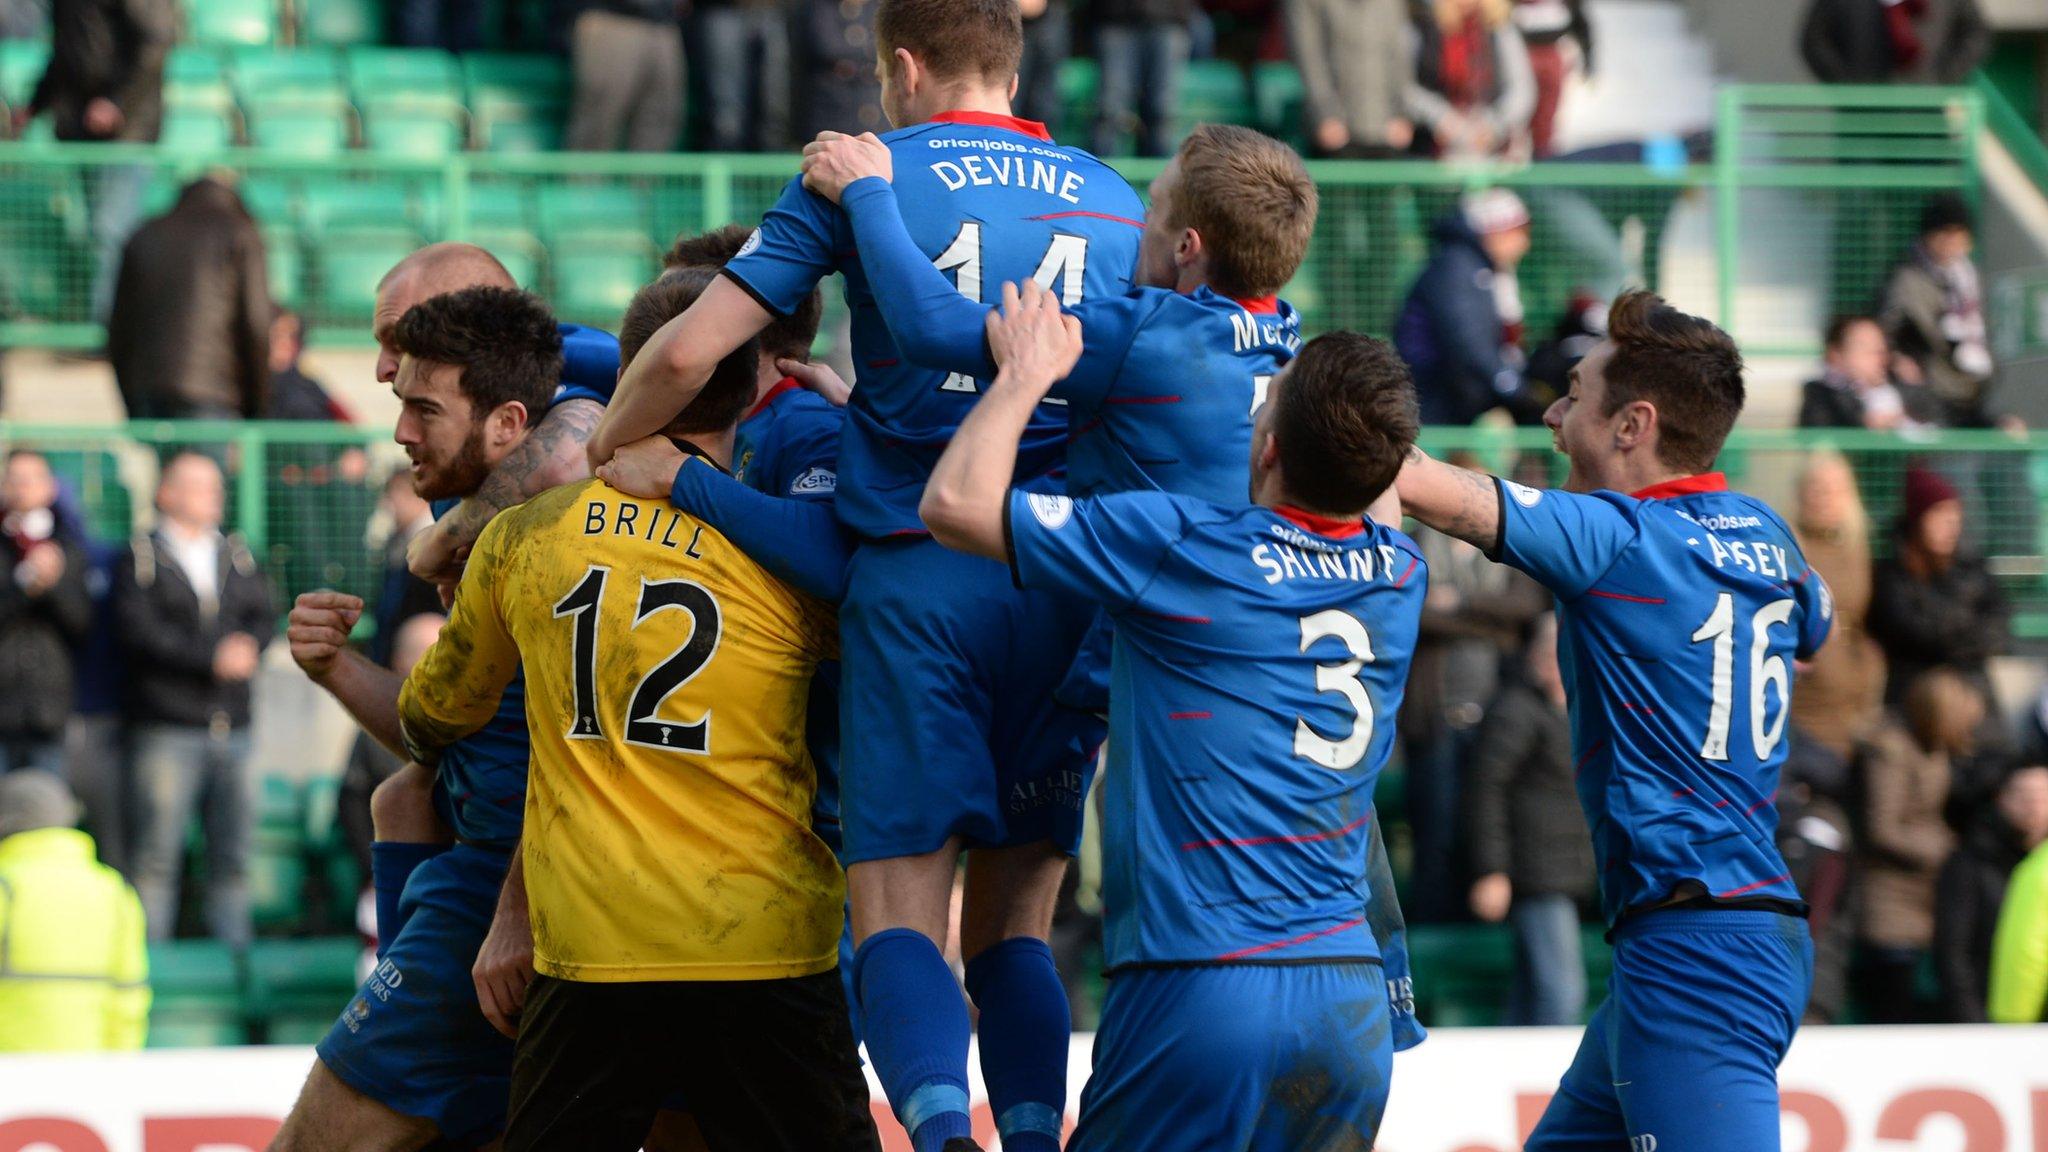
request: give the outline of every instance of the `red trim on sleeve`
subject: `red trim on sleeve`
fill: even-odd
[[[1307,531],[1332,539],[1343,539],[1353,537],[1363,533],[1364,525],[1362,518],[1333,518],[1290,506],[1276,506],[1273,511]]]
[[[1013,116],[963,110],[951,110],[932,116],[932,122],[963,124],[1008,130],[1050,143],[1052,139],[1044,123],[1026,120]]]
[[[1647,487],[1630,494],[1634,498],[1643,500],[1662,499],[1708,492],[1728,491],[1728,486],[1725,475],[1720,472],[1711,472],[1675,479]]]
[[[1278,313],[1278,298],[1274,295],[1268,295],[1259,297],[1243,298],[1230,298],[1247,311],[1256,314],[1270,315]]]
[[[1143,221],[1094,211],[1073,210],[1045,214],[1029,218],[1034,221],[1046,221],[1078,217],[1098,219],[1125,224],[1142,229],[1144,226]]]
[[[803,387],[795,377],[784,377],[761,396],[742,418],[743,421],[751,419],[767,409],[777,398],[788,392]]]

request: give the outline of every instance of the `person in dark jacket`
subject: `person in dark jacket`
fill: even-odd
[[[199,807],[207,849],[207,922],[211,935],[235,947],[246,946],[252,933],[244,876],[252,821],[247,773],[252,680],[275,629],[277,611],[270,587],[240,539],[221,534],[226,486],[217,463],[204,454],[187,451],[173,456],[164,466],[156,501],[161,517],[156,530],[136,540],[117,569],[113,594],[119,636],[128,656],[126,715],[132,731],[136,800],[134,816],[134,880],[145,905],[151,940],[169,939],[175,928],[185,831],[195,805]]]
[[[1516,1025],[1567,1025],[1577,1023],[1586,1001],[1587,987],[1580,946],[1580,905],[1593,894],[1595,875],[1590,839],[1576,795],[1566,697],[1557,662],[1555,617],[1546,614],[1533,625],[1520,676],[1509,681],[1490,707],[1467,762],[1465,822],[1476,878],[1469,895],[1473,914],[1485,922],[1511,921],[1515,942],[1515,978],[1505,1023]]]
[[[807,141],[826,130],[853,133],[890,131],[881,103],[881,89],[875,66],[874,19],[879,0],[793,0],[797,25],[796,56],[804,82],[797,86],[795,115],[797,139]]]
[[[1975,0],[1814,0],[1808,12],[1800,38],[1801,55],[1816,78],[1825,83],[1962,83],[1989,52],[1992,34]]]
[[[2048,767],[2035,765],[2011,769],[2000,784],[1995,803],[1968,828],[1957,851],[1947,860],[1936,884],[1934,951],[1942,991],[1945,1022],[1987,1023],[1988,982],[1995,929],[2012,872],[2033,849],[2048,839]]]
[[[271,305],[262,235],[234,189],[208,176],[185,186],[171,211],[145,223],[124,247],[108,330],[108,354],[130,418],[255,419],[266,410],[269,367]]]
[[[1496,407],[1507,404],[1523,390],[1522,308],[1515,270],[1530,248],[1530,217],[1520,198],[1504,188],[1465,196],[1459,209],[1438,219],[1432,229],[1433,253],[1411,288],[1394,327],[1394,344],[1412,371],[1424,424],[1465,425]]]
[[[73,703],[72,654],[90,629],[92,608],[87,583],[89,560],[79,540],[63,532],[55,507],[59,488],[46,458],[34,451],[16,450],[8,455],[0,482],[0,563],[9,575],[0,579],[0,772],[34,768],[61,775],[63,768],[63,731]]]
[[[1429,0],[1414,5],[1411,38],[1415,64],[1405,103],[1416,132],[1417,151],[1443,158],[1477,158],[1504,155],[1526,159],[1530,150],[1529,127],[1539,96],[1526,43],[1513,21],[1510,0]]]
[[[2010,647],[2010,610],[2006,598],[1981,559],[1962,551],[1964,516],[1959,490],[1939,474],[1914,466],[1905,472],[1903,509],[1897,532],[1895,554],[1875,565],[1867,630],[1884,651],[1888,662],[1887,703],[1902,706],[1908,686],[1931,668],[1949,668],[1963,675],[1987,702],[1993,700],[1987,668],[1990,657]]]
[[[1938,419],[1920,388],[1895,382],[1892,377],[1892,354],[1883,328],[1874,316],[1850,315],[1834,318],[1826,328],[1823,375],[1804,384],[1799,420],[1801,428],[1847,428],[1877,431],[1908,431],[1934,426]]]
[[[1071,22],[1067,0],[1019,0],[1024,44],[1019,66],[1015,112],[1020,118],[1045,124],[1057,135],[1063,117],[1063,99],[1059,89],[1059,75],[1071,49]]]
[[[1125,154],[1124,136],[1133,136],[1137,155],[1159,157],[1171,155],[1177,144],[1175,127],[1181,84],[1192,47],[1190,23],[1194,13],[1193,0],[1105,0],[1092,8],[1096,21],[1096,53],[1100,65],[1099,114],[1094,133],[1093,151],[1103,157]]]
[[[50,115],[55,136],[61,141],[151,143],[160,137],[163,114],[163,78],[166,59],[176,31],[176,0],[55,0],[50,6],[50,59],[27,104],[15,112],[17,132],[36,116]],[[112,300],[115,272],[121,249],[140,218],[142,202],[152,171],[148,164],[96,164],[85,168],[88,214],[95,259],[90,312],[95,320],[105,320]]]

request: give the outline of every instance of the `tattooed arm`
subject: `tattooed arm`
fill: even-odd
[[[528,438],[493,468],[476,493],[466,498],[413,540],[407,559],[411,571],[424,580],[444,584],[460,577],[466,551],[496,514],[550,488],[588,478],[591,474],[585,448],[605,408],[588,399],[572,399],[552,406]]]
[[[1492,476],[1437,461],[1418,448],[1413,448],[1396,482],[1400,504],[1406,514],[1431,528],[1473,544],[1492,556],[1498,556],[1501,539],[1501,499],[1498,482]]]

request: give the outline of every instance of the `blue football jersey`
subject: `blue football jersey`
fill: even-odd
[[[832,501],[837,487],[837,459],[845,421],[844,410],[804,388],[794,378],[785,378],[763,396],[737,427],[733,452],[733,476],[762,494],[817,502]]]
[[[1776,793],[1784,757],[1794,661],[1816,653],[1829,634],[1833,607],[1823,579],[1809,567],[1784,522],[1761,500],[1728,490],[1719,472],[1666,483],[1628,496],[1606,491],[1583,495],[1501,482],[1501,558],[1549,587],[1559,601],[1559,660],[1568,693],[1578,792],[1593,837],[1604,913],[1610,923],[1632,908],[1686,894],[1722,900],[1762,897],[1795,903],[1800,898],[1775,843]]]
[[[894,156],[894,187],[915,242],[966,298],[998,301],[1003,283],[1035,279],[1058,292],[1066,303],[1123,294],[1130,287],[1142,225],[1140,199],[1120,174],[1088,153],[1054,143],[1040,125],[1008,117],[956,112],[884,136]],[[839,207],[805,189],[797,178],[724,273],[778,315],[788,315],[827,274],[844,272],[856,377],[838,469],[844,484],[836,503],[843,522],[866,538],[924,533],[916,509],[931,468],[975,400],[980,385],[970,376],[921,367],[901,357],[874,300],[891,285],[870,283],[856,250],[851,225]],[[1020,481],[1054,474],[1064,459],[1066,416],[1057,405],[1043,405],[1023,437],[1016,472]]]
[[[1104,778],[1104,891],[1107,965],[1372,960],[1380,955],[1368,922],[1368,849],[1374,786],[1389,757],[1426,589],[1426,569],[1416,545],[1400,532],[1368,521],[1332,521],[1289,510],[1224,505],[1156,492],[1120,492],[1086,500],[1018,491],[1007,506],[1012,562],[1020,585],[1078,594],[1104,605],[1115,621],[1108,763]]]
[[[505,687],[496,715],[483,728],[446,749],[438,770],[434,801],[443,818],[463,841],[506,848],[518,839],[523,820],[523,804],[530,751],[524,708],[524,676],[517,676]],[[552,402],[584,398],[605,405],[614,393],[619,367],[618,342],[610,333],[580,325],[560,324],[564,358],[563,371]],[[437,519],[460,502],[452,499],[433,502],[432,511]]]
[[[804,388],[793,378],[784,378],[760,399],[738,425],[733,453],[734,477],[758,492],[773,497],[820,503],[834,500],[838,456],[845,411]],[[817,788],[813,808],[814,827],[837,854],[840,849],[839,762],[839,661],[820,662],[811,683],[806,716],[807,743],[817,772]]]

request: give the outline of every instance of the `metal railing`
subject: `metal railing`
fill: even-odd
[[[1715,129],[1719,148],[1711,164],[1566,163],[1449,165],[1425,162],[1331,162],[1312,165],[1324,202],[1314,246],[1288,292],[1314,330],[1343,326],[1385,333],[1429,247],[1429,225],[1467,189],[1505,184],[1530,200],[1536,243],[1520,274],[1533,339],[1545,336],[1577,291],[1604,295],[1627,283],[1651,286],[1694,310],[1720,316],[1753,353],[1811,352],[1827,315],[1869,307],[1889,267],[1908,246],[1923,199],[1938,190],[1976,191],[1976,136],[1985,119],[1983,97],[1972,89],[1734,86],[1722,90]],[[96,201],[121,172],[146,183],[145,208],[162,210],[182,182],[211,169],[233,170],[268,239],[273,296],[308,311],[321,342],[366,344],[371,290],[389,263],[413,245],[436,239],[470,239],[496,251],[523,283],[545,294],[566,317],[610,325],[676,234],[760,217],[796,167],[794,156],[460,153],[437,160],[354,151],[326,159],[292,158],[255,150],[178,151],[160,147],[0,142],[0,344],[92,348],[103,338],[89,311]],[[1158,161],[1123,161],[1117,166],[1141,188],[1159,168]]]

